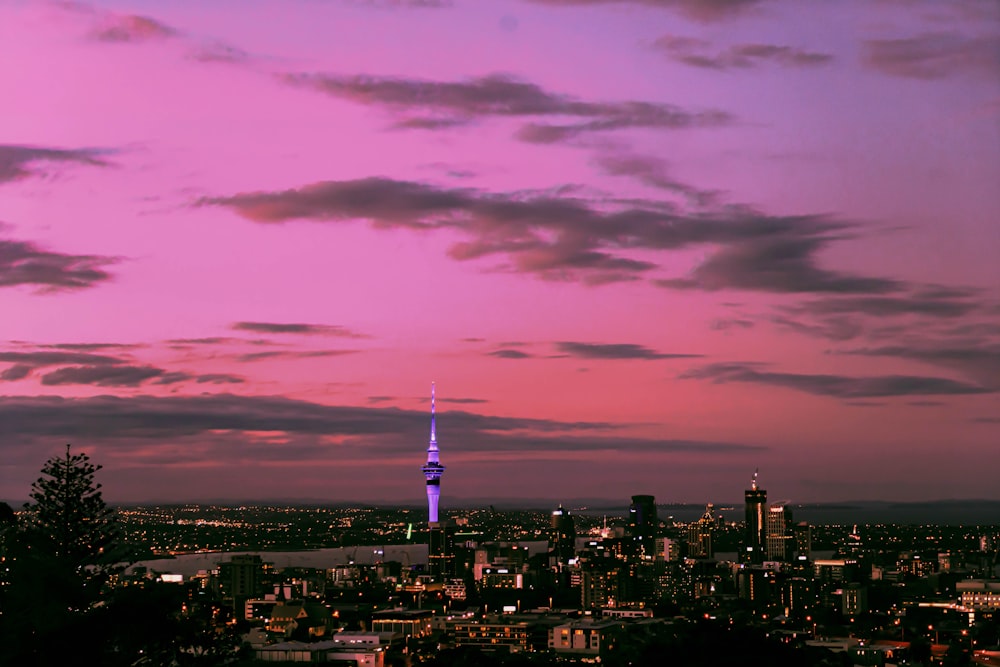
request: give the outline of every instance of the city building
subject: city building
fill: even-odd
[[[658,536],[659,530],[655,499],[653,495],[634,495],[629,509],[628,524],[626,530],[626,537],[628,541],[627,555],[636,557],[642,560],[654,560],[657,553],[657,547],[655,543]]]
[[[552,534],[552,554],[558,567],[564,567],[575,555],[575,547],[576,533],[574,520],[569,510],[564,509],[561,504],[552,514],[551,520]]]
[[[767,497],[766,490],[759,488],[757,478],[759,473],[755,471],[752,478],[751,488],[745,491],[745,526],[744,549],[741,555],[743,562],[760,563],[764,561],[764,554],[765,508]]]
[[[247,599],[258,597],[264,580],[265,564],[259,555],[244,554],[231,556],[230,560],[219,562],[219,583],[223,599],[237,609],[242,609]]]
[[[959,602],[962,607],[979,612],[995,612],[1000,611],[1000,580],[969,579],[956,582],[956,591],[959,595]]]
[[[559,654],[596,658],[606,655],[615,646],[615,641],[623,626],[619,620],[612,619],[597,621],[587,619],[574,621],[553,627],[549,632],[549,648]]]
[[[709,559],[714,557],[713,537],[717,523],[717,518],[714,512],[714,505],[710,502],[706,507],[706,511],[700,519],[688,525],[687,534],[687,555],[692,558]]]
[[[767,559],[772,561],[791,562],[795,548],[795,538],[793,527],[791,509],[785,502],[772,504],[768,509],[766,517],[765,540],[765,551]]]

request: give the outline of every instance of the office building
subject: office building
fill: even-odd
[[[764,548],[765,514],[765,508],[767,496],[766,490],[759,488],[757,477],[759,472],[755,471],[752,478],[751,487],[745,491],[745,532],[743,548],[741,554],[743,562],[758,563],[763,562],[765,552]]]
[[[654,560],[657,552],[656,540],[659,530],[655,499],[653,495],[634,495],[629,510],[628,525],[626,531],[626,537],[628,544],[627,555],[642,560]]]
[[[775,503],[769,507],[766,517],[765,544],[766,559],[773,561],[791,562],[795,548],[795,537],[793,528],[791,508],[785,503]]]

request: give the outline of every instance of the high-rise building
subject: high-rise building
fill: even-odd
[[[559,566],[565,566],[575,555],[575,542],[576,534],[574,520],[569,510],[564,509],[561,504],[552,514],[551,520],[552,534],[552,552]]]
[[[426,481],[426,488],[428,504],[428,523],[438,523],[438,511],[440,491],[440,481],[445,468],[439,461],[439,450],[436,435],[435,394],[435,386],[432,382],[430,439],[427,450],[427,461],[422,468]]]
[[[758,474],[756,470],[752,478],[751,488],[745,491],[745,529],[744,550],[742,554],[744,562],[759,563],[763,561],[764,553],[765,510],[767,495],[766,490],[759,488],[757,478]]]
[[[794,527],[795,544],[795,548],[798,558],[808,560],[812,558],[811,549],[811,526],[806,522],[800,522]]]
[[[706,507],[706,511],[700,519],[688,525],[687,538],[687,555],[692,558],[699,558],[710,559],[714,556],[713,537],[718,520],[714,512],[714,505],[710,502]]]
[[[629,510],[629,517],[626,535],[629,541],[629,552],[642,560],[654,560],[657,550],[655,543],[659,530],[655,499],[653,495],[634,495]]]
[[[784,502],[771,505],[768,509],[766,523],[765,548],[767,559],[775,561],[788,562],[792,560],[792,556],[795,549],[795,539],[794,535],[791,508]]]

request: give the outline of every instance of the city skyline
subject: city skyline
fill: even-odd
[[[471,498],[621,498],[650,493],[660,502],[736,501],[756,468],[773,498],[809,503],[860,500],[1000,499],[1000,489],[983,471],[1000,460],[1000,30],[1000,6],[987,0],[846,2],[827,6],[780,0],[341,0],[184,5],[122,0],[96,3],[20,2],[0,4],[0,85],[6,101],[0,152],[0,498],[24,499],[43,462],[70,442],[104,467],[99,478],[108,501],[271,498],[421,504],[429,502],[418,471],[428,458],[429,383],[437,382],[435,441],[447,452],[448,478],[440,500]]]

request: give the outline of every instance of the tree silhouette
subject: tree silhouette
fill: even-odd
[[[3,613],[0,617],[0,664],[35,665],[59,664],[61,646],[73,645],[82,664],[100,664],[99,656],[109,629],[101,624],[96,613],[103,585],[115,570],[120,533],[115,514],[104,502],[94,476],[100,467],[92,464],[86,454],[73,454],[68,444],[65,454],[48,459],[41,471],[42,475],[32,486],[31,502],[25,505],[20,521],[8,526],[4,536],[7,583],[3,592]]]
[[[116,549],[120,540],[120,531],[115,512],[107,506],[102,497],[101,484],[95,482],[94,475],[102,466],[92,464],[86,453],[75,454],[71,453],[71,445],[67,444],[65,455],[50,458],[41,469],[42,476],[33,483],[30,497],[34,502],[26,505],[26,527],[33,537],[50,548],[52,554],[77,566],[91,566],[100,571],[119,555]]]

